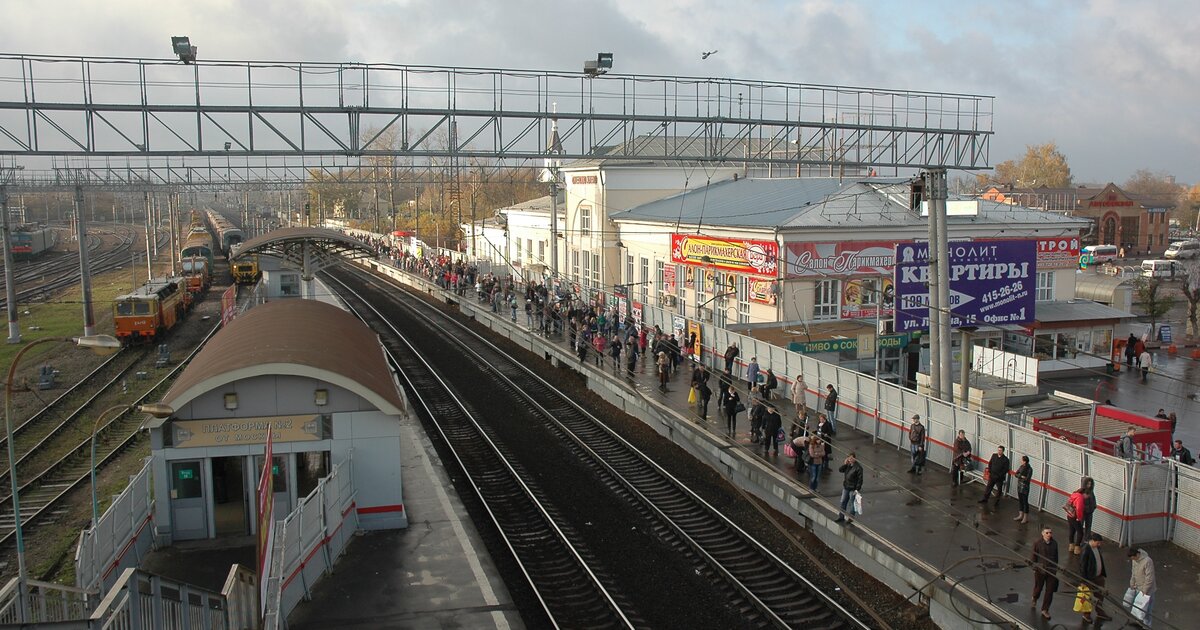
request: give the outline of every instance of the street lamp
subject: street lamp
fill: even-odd
[[[145,405],[127,404],[116,405],[105,410],[98,415],[94,425],[91,437],[91,459],[90,474],[92,509],[93,516],[92,523],[93,528],[97,526],[99,517],[97,484],[96,479],[96,439],[103,420],[110,415],[114,419],[132,409],[163,419],[168,418],[174,414],[174,409],[168,405],[155,403]]]
[[[13,386],[16,370],[23,356],[35,346],[51,342],[68,343],[90,348],[99,353],[105,354],[117,351],[122,347],[119,340],[109,335],[88,335],[74,338],[48,337],[29,342],[14,356],[7,373],[4,405],[9,473],[11,487],[15,537],[17,549],[20,603],[19,608],[20,622],[28,621],[26,595],[28,584],[28,577],[25,556],[19,497],[19,484],[15,467],[16,457],[13,432],[12,411]]]

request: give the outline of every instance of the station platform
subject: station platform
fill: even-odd
[[[855,517],[852,527],[858,536],[873,539],[881,546],[897,548],[962,581],[960,587],[970,589],[1035,628],[1078,623],[1082,616],[1072,611],[1076,582],[1059,571],[1060,584],[1050,610],[1052,619],[1046,622],[1031,605],[1033,571],[1025,566],[1044,524],[1051,527],[1060,549],[1060,568],[1078,574],[1079,557],[1068,554],[1067,523],[1060,515],[1032,510],[1025,525],[1012,520],[1018,511],[1015,494],[1006,495],[996,509],[994,502],[980,505],[984,486],[976,482],[953,486],[949,470],[930,463],[921,475],[909,474],[910,453],[846,425],[837,425],[830,471],[820,480],[816,496],[808,488],[809,477],[795,473],[795,459],[785,456],[781,444],[778,454],[764,455],[761,445],[751,442],[747,412],[738,415],[735,435],[726,435],[726,421],[719,412],[716,391],[720,372],[714,372],[709,382],[714,392],[705,421],[688,399],[692,371],[686,359],[669,382],[667,392],[660,391],[651,356],[640,362],[632,378],[614,368],[608,356],[599,368],[592,353],[585,366],[573,365],[589,373],[623,380],[644,396],[669,407],[679,416],[767,462],[792,483],[782,491],[806,500],[824,501],[830,515],[836,516],[843,476],[836,469],[851,450],[865,469],[864,514]],[[1169,543],[1141,545],[1155,563],[1157,590],[1152,609],[1156,627],[1191,627],[1186,611],[1200,607],[1200,558]],[[1115,618],[1106,624],[1117,629],[1131,620],[1120,609],[1120,601],[1129,583],[1131,566],[1126,549],[1106,540],[1101,547],[1107,570],[1108,602],[1104,610]],[[780,375],[780,386],[771,402],[780,412],[786,433],[796,409],[787,397],[789,383]],[[744,403],[748,396],[743,364],[733,378]],[[818,406],[813,383],[808,383],[810,423]],[[707,366],[724,365],[720,357],[707,357]]]
[[[376,627],[442,627],[520,629],[525,626],[488,552],[458,496],[434,447],[416,420],[402,419],[402,444],[414,446],[403,454],[404,507],[409,519],[408,529],[368,532],[357,534],[335,566],[334,573],[316,584],[311,601],[302,601],[286,620],[289,629]]]

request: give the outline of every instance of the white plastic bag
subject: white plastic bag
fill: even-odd
[[[862,495],[860,491],[855,491],[853,501],[853,510],[854,514],[859,515],[863,514],[863,499]]]
[[[1146,611],[1146,607],[1150,600],[1151,597],[1141,592],[1137,592],[1133,602],[1131,613],[1135,620],[1144,624],[1148,622]]]

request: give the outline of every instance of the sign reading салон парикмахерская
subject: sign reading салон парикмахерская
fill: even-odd
[[[1029,323],[1033,321],[1037,272],[1037,248],[1035,240],[949,242],[951,327]],[[904,243],[897,245],[894,284],[896,292],[895,328],[898,333],[929,328],[929,248],[927,243]]]

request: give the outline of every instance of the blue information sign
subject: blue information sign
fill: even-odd
[[[1037,243],[1033,240],[950,242],[950,305],[952,327],[1029,323],[1034,320],[1035,306]],[[897,245],[894,283],[896,294],[895,330],[900,333],[929,328],[929,248],[927,243],[902,243]]]

